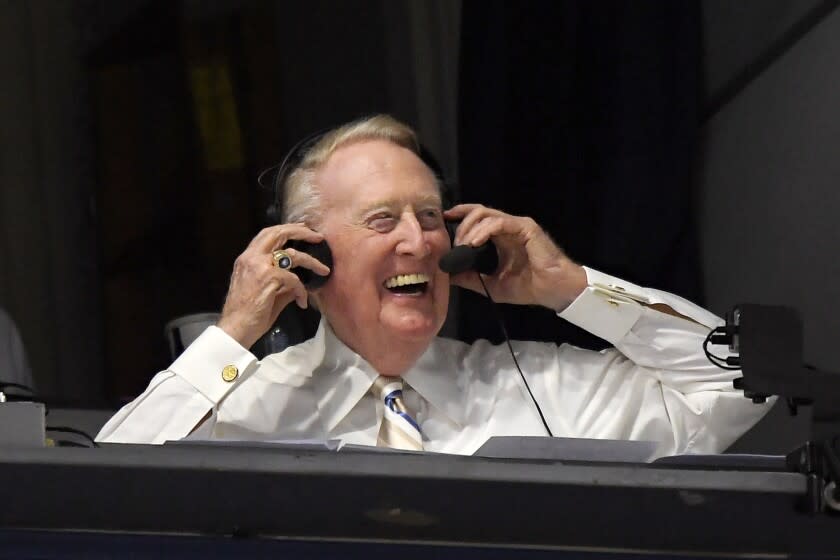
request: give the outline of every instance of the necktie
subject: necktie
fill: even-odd
[[[408,450],[422,450],[422,439],[419,427],[415,421],[408,413],[403,401],[402,392],[403,384],[400,378],[381,376],[374,382],[374,392],[384,404],[384,414],[377,441],[377,446]]]

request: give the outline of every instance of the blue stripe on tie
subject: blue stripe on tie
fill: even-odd
[[[390,410],[403,418],[419,432],[417,433],[422,433],[419,426],[413,418],[409,415],[396,409],[394,405],[394,399],[402,397],[402,391],[398,389],[392,392],[384,398],[385,404]]]
[[[418,432],[419,433],[421,433],[419,425],[416,423],[414,419],[407,414],[402,412],[397,411],[393,411],[395,412],[400,416],[402,417],[414,427]]]
[[[402,397],[402,390],[398,389],[388,394],[384,399],[386,405],[393,411],[398,412],[393,405],[394,400],[399,397]]]

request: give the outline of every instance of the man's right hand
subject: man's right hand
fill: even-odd
[[[294,239],[317,243],[323,240],[323,235],[302,224],[283,224],[266,228],[259,232],[235,262],[228,291],[220,320],[217,325],[245,348],[250,348],[273,324],[282,310],[294,299],[300,308],[308,307],[308,293],[298,277],[291,271],[275,267],[272,252],[281,248],[291,257],[294,267],[303,266],[322,276],[329,274],[330,269],[318,260],[302,252],[283,247],[289,240]]]

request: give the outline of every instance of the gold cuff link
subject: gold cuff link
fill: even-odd
[[[237,367],[233,365],[228,365],[223,368],[222,373],[222,379],[226,382],[231,382],[235,380],[238,376],[239,372]]]

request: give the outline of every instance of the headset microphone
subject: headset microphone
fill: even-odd
[[[494,274],[499,264],[497,251],[495,246],[491,240],[478,247],[466,245],[459,245],[454,247],[440,259],[439,266],[443,271],[453,275],[472,270],[482,274],[489,275]]]

